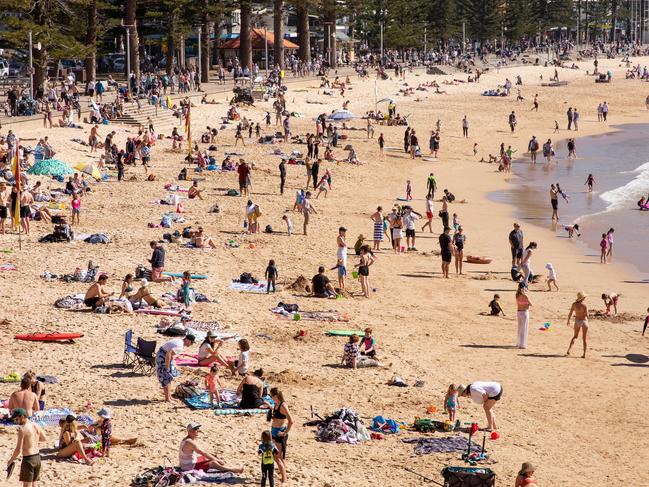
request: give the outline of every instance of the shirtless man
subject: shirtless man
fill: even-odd
[[[29,421],[27,411],[22,408],[14,409],[10,419],[14,421],[18,426],[18,433],[16,447],[12,455],[7,463],[11,465],[18,457],[22,455],[22,459],[19,478],[24,487],[36,487],[38,483],[40,473],[41,463],[39,448],[39,442],[48,440],[41,427]]]
[[[110,296],[114,295],[114,292],[107,292],[103,289],[108,280],[108,275],[100,275],[96,284],[95,282],[88,290],[84,298],[84,304],[89,307],[91,307],[93,311],[99,307],[103,306]]]
[[[31,210],[30,206],[34,201],[34,197],[30,191],[23,191],[20,195],[20,222],[23,232],[27,235],[29,235],[30,226],[29,225],[29,218],[31,215]]]
[[[8,409],[12,410],[19,409],[24,409],[27,413],[28,417],[31,417],[35,411],[40,411],[40,408],[37,395],[31,390],[31,378],[28,376],[24,376],[21,381],[20,386],[20,390],[11,394],[8,405]]]
[[[558,213],[558,197],[559,191],[556,189],[555,184],[551,184],[550,190],[549,192],[552,209],[552,220],[559,220]]]
[[[193,422],[188,424],[186,428],[187,434],[180,444],[179,453],[179,460],[180,466],[182,471],[195,470],[202,470],[215,469],[222,472],[242,473],[244,469],[239,465],[229,465],[221,458],[204,451],[197,444],[196,440],[200,432],[201,425]]]
[[[0,234],[5,234],[5,223],[8,216],[8,211],[10,200],[11,192],[3,181],[0,185]]]
[[[583,303],[587,296],[582,292],[578,292],[576,301],[572,304],[567,321],[567,326],[570,326],[570,320],[574,312],[575,319],[574,326],[574,333],[567,351],[565,355],[570,355],[571,348],[579,335],[580,329],[582,330],[583,348],[583,353],[582,358],[586,357],[587,343],[588,319],[589,310],[588,312],[588,306]]]
[[[90,151],[91,153],[95,151],[98,144],[99,138],[98,129],[99,129],[98,125],[94,125],[91,129],[89,136],[89,139],[88,144],[91,148]]]

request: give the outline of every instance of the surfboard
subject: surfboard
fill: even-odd
[[[361,330],[328,330],[327,332],[326,330],[326,335],[331,336],[339,336],[348,337],[354,335],[358,335],[359,337],[364,336],[365,332]]]
[[[181,273],[163,272],[162,274],[169,277],[180,278],[184,277],[182,273]],[[194,279],[206,279],[210,276],[207,275],[197,274],[191,274],[191,278]]]
[[[15,335],[15,340],[32,341],[54,342],[57,341],[71,341],[75,339],[83,337],[85,335],[82,333],[34,333],[30,334],[21,334]]]

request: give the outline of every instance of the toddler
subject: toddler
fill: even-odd
[[[289,237],[292,235],[293,227],[292,221],[291,220],[287,215],[283,215],[282,220],[286,222],[287,228],[287,232]]]
[[[556,289],[556,291],[560,291],[559,290],[556,279],[556,273],[554,268],[552,264],[551,263],[547,263],[545,267],[548,271],[548,276],[546,282],[548,286],[548,291],[552,291],[552,286],[553,284]]]
[[[406,193],[406,199],[408,200],[412,200],[412,192],[411,181],[409,180],[407,180]]]
[[[210,403],[213,409],[215,400],[218,408],[222,407],[221,406],[220,397],[220,391],[223,389],[218,376],[218,365],[212,365],[209,372],[205,375],[204,379],[206,388],[209,392],[210,398]]]
[[[504,318],[505,314],[499,302],[500,298],[499,294],[494,294],[493,300],[489,303],[490,311],[490,315],[493,316],[499,316],[501,313]]]
[[[272,440],[271,432],[266,430],[262,432],[261,439],[261,443],[258,448],[258,452],[261,456],[261,468],[262,472],[261,487],[265,487],[266,483],[266,480],[268,480],[270,487],[274,487],[274,456],[280,453]]]
[[[271,259],[265,271],[265,277],[267,281],[267,293],[270,293],[270,289],[272,285],[273,292],[276,292],[276,279],[278,276],[278,271],[275,265],[275,260]]]
[[[453,423],[455,422],[456,411],[459,406],[458,389],[454,384],[451,384],[448,389],[448,390],[444,399],[444,411],[448,413],[450,422]]]

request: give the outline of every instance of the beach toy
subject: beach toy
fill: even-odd
[[[495,431],[493,431],[490,436],[491,440],[498,440],[500,437],[499,433]]]
[[[359,273],[357,271],[353,271],[352,273],[352,277],[355,279],[357,279],[359,277]]]
[[[437,408],[434,406],[429,406],[426,411],[431,414],[435,413],[437,412]]]
[[[479,427],[478,423],[474,423],[476,422],[472,423],[471,422],[470,431],[471,435],[472,435],[478,432],[479,428]]]
[[[256,244],[251,242],[251,244],[250,242],[248,246],[250,249],[254,249],[256,248]]]
[[[405,246],[401,246],[401,252],[405,252]]]
[[[301,315],[299,313],[295,313],[293,316],[293,320],[296,321],[300,321],[301,319]]]

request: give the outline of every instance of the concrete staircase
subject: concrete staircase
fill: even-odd
[[[173,110],[164,110],[158,106],[156,116],[156,107],[148,104],[143,99],[141,102],[142,107],[139,111],[136,104],[125,104],[123,115],[113,120],[114,123],[147,127],[149,123],[149,119],[153,124],[156,132],[171,132],[172,127],[178,127],[179,131],[182,129],[180,119],[173,116]]]

